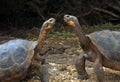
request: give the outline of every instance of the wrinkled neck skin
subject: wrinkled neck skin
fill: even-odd
[[[40,52],[44,44],[46,36],[47,36],[47,32],[45,30],[41,29],[40,32],[38,39],[38,45],[36,47],[36,52]]]
[[[82,30],[82,29],[79,23],[77,22],[76,21],[76,25],[74,29],[77,34],[78,37],[80,42],[80,45],[83,50],[85,54],[89,54],[87,56],[89,57],[84,56],[90,61],[94,61],[96,58],[96,54],[101,54],[97,48],[97,47],[93,45],[89,38],[88,38]]]
[[[82,29],[78,21],[76,21],[75,27],[73,27],[75,32],[76,32],[77,35],[79,39],[81,47],[82,47],[82,49],[86,51],[86,49],[87,51],[90,45],[89,43],[89,39],[87,38],[82,30]]]

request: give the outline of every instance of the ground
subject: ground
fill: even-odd
[[[63,33],[56,32],[54,33],[49,33],[44,45],[43,49],[44,50],[40,53],[45,55],[42,56],[46,58],[46,62],[48,66],[49,70],[50,80],[50,82],[97,82],[96,76],[95,75],[93,71],[93,66],[95,64],[88,61],[86,63],[86,69],[89,75],[89,79],[87,80],[83,80],[77,79],[77,73],[74,65],[76,57],[79,55],[82,50],[81,49],[79,45],[79,43],[78,39],[74,33],[69,33],[61,32]],[[104,68],[106,82],[120,82],[120,73],[119,71],[115,71],[107,68]],[[19,38],[19,33],[24,33],[24,31],[20,31],[20,32],[14,34],[12,34],[6,38],[8,38],[9,39],[3,38],[0,42],[2,43],[6,42],[6,40],[15,38]],[[26,40],[27,39],[29,39],[36,40],[37,38],[36,33],[35,35],[33,31],[26,32],[28,33],[24,35],[23,36],[22,38],[27,36]],[[35,77],[34,75],[31,79],[28,79],[27,82],[35,82],[39,82]],[[16,37],[12,37],[10,37],[14,35]],[[22,81],[25,82],[26,82],[26,81]],[[2,39],[2,36],[1,37]],[[15,35],[16,34],[16,36]]]
[[[82,50],[81,50],[79,45],[78,38],[74,35],[75,34],[71,35],[67,37],[58,36],[56,37],[50,37],[48,42],[51,43],[55,42],[55,44],[53,45],[53,44],[50,46],[55,46],[54,47],[55,51],[56,52],[51,53],[50,52],[48,56],[46,56],[47,62],[48,60],[50,67],[49,66],[50,79],[51,77],[50,82],[97,82],[96,76],[95,75],[93,71],[93,65],[95,64],[88,61],[86,63],[86,69],[89,75],[89,79],[87,80],[82,80],[84,81],[77,79],[77,73],[74,65],[76,57],[77,57]],[[116,71],[106,68],[104,68],[106,81],[109,82],[120,82],[120,72]],[[59,44],[59,52],[57,54],[57,49]],[[62,48],[66,49],[64,51],[62,49]],[[61,51],[63,51],[63,52],[64,53],[60,52]]]

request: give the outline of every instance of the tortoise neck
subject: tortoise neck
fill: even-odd
[[[81,46],[83,50],[87,50],[90,45],[89,43],[89,39],[87,38],[80,25],[79,22],[76,22],[75,26],[76,25],[74,29],[74,31],[75,31],[77,36],[78,36],[80,43]]]
[[[39,34],[38,41],[38,45],[36,46],[36,50],[39,52],[42,48],[44,44],[46,36],[47,36],[47,32],[45,30],[41,29]]]

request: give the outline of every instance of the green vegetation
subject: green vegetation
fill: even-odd
[[[107,24],[100,25],[96,25],[93,27],[98,28],[103,28],[115,30],[120,30],[120,24],[116,25],[114,25],[111,23],[105,23]]]

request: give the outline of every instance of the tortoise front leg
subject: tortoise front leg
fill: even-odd
[[[41,63],[37,61],[34,61],[33,66],[32,64],[33,67],[31,68],[33,68],[35,73],[40,77],[41,81],[42,82],[49,82],[49,78],[48,69],[46,65],[45,64],[41,65]]]
[[[88,75],[85,69],[85,60],[86,60],[84,56],[84,53],[81,53],[77,58],[75,64],[76,69],[78,74],[78,78],[84,80],[88,79]]]
[[[102,63],[102,59],[100,55],[98,55],[95,61],[94,71],[96,75],[99,82],[104,82],[105,81],[103,69]]]
[[[37,69],[36,74],[40,77],[41,81],[42,82],[49,82],[49,80],[48,69],[46,65],[41,65],[43,66],[38,66],[38,71]]]

